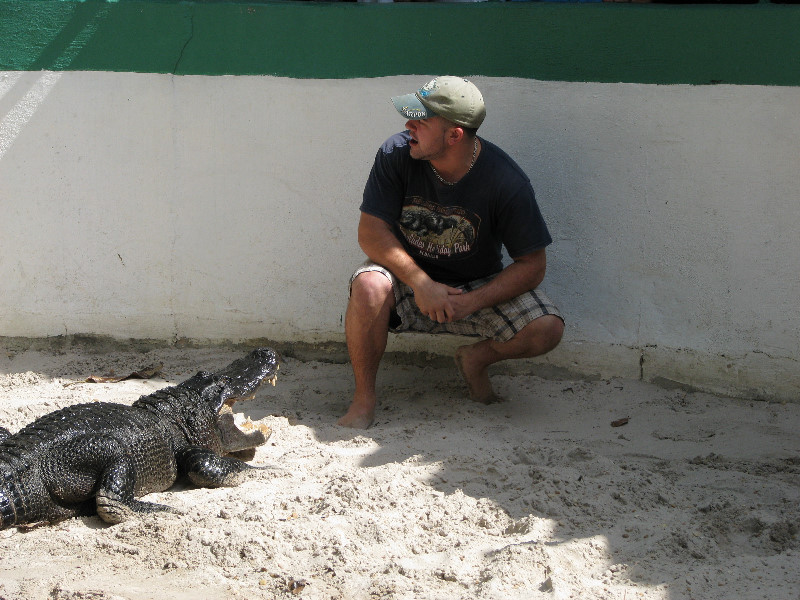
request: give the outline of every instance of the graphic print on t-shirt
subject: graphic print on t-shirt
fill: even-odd
[[[397,223],[408,244],[416,248],[418,253],[426,258],[437,259],[460,258],[468,256],[473,250],[478,233],[480,222],[479,216],[458,206],[447,207],[427,201],[419,197],[412,197],[407,199]]]

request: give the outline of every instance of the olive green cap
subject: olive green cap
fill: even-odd
[[[451,76],[441,76],[434,79],[414,93],[393,97],[392,101],[398,112],[408,119],[414,120],[425,119],[437,115],[464,127],[477,129],[483,121],[486,113],[483,98],[477,87],[471,82],[464,78]]]

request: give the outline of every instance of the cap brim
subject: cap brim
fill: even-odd
[[[435,116],[435,113],[428,108],[424,106],[415,93],[400,96],[392,97],[392,101],[397,111],[407,119],[414,120],[426,119]]]

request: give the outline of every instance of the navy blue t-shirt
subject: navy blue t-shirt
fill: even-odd
[[[408,142],[410,135],[404,132],[392,136],[381,146],[366,184],[360,210],[387,222],[412,258],[433,280],[450,285],[459,285],[498,273],[502,270],[502,248],[504,244],[511,258],[525,255],[549,245],[552,240],[540,211],[529,179],[516,163],[497,146],[481,138],[482,150],[471,170],[453,186],[444,185],[435,176],[428,161],[410,158]]]

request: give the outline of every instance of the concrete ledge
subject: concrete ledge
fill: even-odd
[[[533,375],[547,379],[579,379],[598,380],[619,378],[641,380],[670,389],[683,389],[689,392],[698,391],[734,398],[800,404],[800,375],[786,377],[784,373],[797,373],[797,361],[755,352],[743,357],[713,356],[686,350],[651,347],[637,348],[566,340],[553,352],[543,358],[512,361],[492,367],[492,374],[517,375]],[[349,360],[344,342],[340,340],[315,343],[278,341],[263,339],[235,340],[192,340],[124,339],[87,334],[40,338],[0,337],[0,350],[10,355],[28,351],[65,353],[75,350],[93,353],[120,351],[144,352],[168,346],[192,348],[225,347],[248,349],[261,346],[272,346],[284,356],[306,361],[345,363]],[[429,364],[437,368],[451,366],[454,348],[470,342],[470,338],[408,334],[400,336],[391,336],[385,360],[397,364]]]
[[[705,391],[721,395],[757,400],[788,402],[800,402],[800,373],[797,359],[773,356],[760,352],[752,352],[742,356],[712,356],[689,350],[649,347],[642,350],[642,379],[663,386]]]

